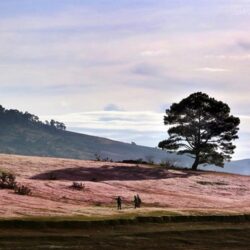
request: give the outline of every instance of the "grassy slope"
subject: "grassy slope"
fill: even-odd
[[[94,159],[96,154],[100,155],[103,158],[109,157],[114,160],[129,159],[137,159],[146,156],[155,156],[155,158],[166,158],[167,154],[161,151],[152,148],[128,144],[103,138],[65,131],[55,130],[44,127],[37,126],[36,124],[13,124],[9,125],[5,124],[1,124],[0,131],[0,153],[7,153],[23,155],[38,156],[44,156],[68,158],[81,159]]]
[[[142,216],[146,213],[173,212],[185,214],[235,214],[250,213],[250,202],[249,198],[250,192],[249,177],[211,172],[196,172],[189,170],[177,170],[162,168],[158,166],[140,165],[63,159],[53,158],[0,155],[0,169],[14,173],[17,177],[17,181],[30,187],[32,191],[32,196],[20,196],[9,190],[0,190],[0,217],[8,218],[32,216],[77,216],[103,218],[129,216],[133,217],[135,213]],[[134,209],[132,201],[135,194],[139,193],[144,205],[138,210]],[[86,188],[82,191],[75,190],[70,187],[73,181],[83,182]],[[115,198],[120,194],[123,198],[123,207],[122,211],[117,211]]]

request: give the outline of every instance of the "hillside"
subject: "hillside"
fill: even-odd
[[[115,161],[142,159],[148,161],[152,161],[158,163],[163,162],[167,162],[175,166],[190,167],[192,163],[192,159],[185,156],[179,156],[165,152],[156,148],[154,148],[125,143],[104,138],[66,131],[66,127],[63,123],[52,120],[44,123],[40,121],[38,117],[27,112],[23,113],[17,110],[8,110],[0,106],[0,153],[14,154],[32,156],[38,156],[66,158],[88,160],[92,160],[98,157],[101,159],[111,159]],[[226,163],[224,168],[221,168],[209,166],[205,168],[210,170],[247,175],[250,175],[250,160],[243,160],[234,162]]]
[[[169,155],[169,154],[158,149],[115,141],[104,138],[66,131],[52,130],[35,126],[21,126],[18,124],[14,124],[10,126],[1,127],[0,132],[1,139],[0,142],[0,152],[3,153],[24,155],[33,156],[42,156],[57,157],[77,159],[83,159],[87,160],[94,159],[98,156],[102,159],[108,158],[117,161],[131,159],[138,159],[140,158],[145,159],[149,158],[158,161],[174,158],[174,156]]]
[[[128,159],[140,159],[138,158],[154,160],[159,162],[166,159],[170,160],[175,158],[175,156],[154,148],[135,145],[130,144],[93,136],[66,131],[64,124],[53,120],[45,123],[41,122],[38,117],[28,113],[23,113],[17,110],[7,110],[0,106],[0,153],[15,154],[33,156],[44,156],[68,158],[79,159],[95,159],[96,155],[103,159],[107,157],[116,161]]]
[[[1,217],[37,216],[65,216],[72,215],[101,217],[117,215],[134,214],[135,210],[132,203],[133,196],[138,193],[143,201],[143,207],[136,212],[140,214],[149,213],[212,214],[220,213],[233,214],[250,212],[250,177],[210,172],[197,172],[182,170],[174,170],[153,166],[91,161],[74,160],[64,159],[0,155],[0,169],[14,173],[17,177],[18,182],[31,188],[32,192],[31,196],[16,195],[12,190],[0,190],[0,211]],[[122,195],[124,209],[120,213],[116,209],[115,197]],[[70,188],[74,180],[85,184],[85,189],[81,191]]]

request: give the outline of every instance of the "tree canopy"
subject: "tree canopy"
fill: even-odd
[[[56,121],[52,119],[50,122],[46,121],[45,122],[40,121],[38,116],[31,114],[27,112],[22,112],[18,110],[14,109],[6,109],[2,106],[0,104],[0,121],[1,125],[5,123],[5,124],[9,124],[13,123],[18,124],[26,124],[39,126],[54,130],[66,130],[66,127],[64,123]]]
[[[164,117],[164,124],[170,126],[168,130],[169,138],[160,142],[158,146],[171,152],[176,152],[179,154],[186,154],[194,158],[192,169],[196,170],[199,164],[205,164],[203,163],[213,164],[217,166],[223,167],[225,161],[229,161],[236,147],[232,142],[239,137],[237,134],[239,129],[240,119],[231,115],[229,106],[227,104],[210,97],[206,94],[201,92],[197,92],[192,94],[178,103],[173,103],[170,108],[166,110],[166,114]]]

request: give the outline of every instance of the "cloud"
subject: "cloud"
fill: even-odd
[[[92,135],[99,136],[121,141],[130,143],[132,141],[142,145],[157,146],[159,141],[162,140],[166,137],[166,129],[163,123],[163,113],[159,113],[150,111],[136,111],[132,112],[126,111],[94,111],[90,112],[84,112],[64,114],[60,115],[44,116],[39,117],[43,120],[47,120],[54,119],[64,122],[70,131],[78,132]]]
[[[121,130],[125,129],[129,129],[139,131],[162,131],[163,125],[163,113],[158,113],[150,111],[92,111],[90,112],[86,112],[74,113],[62,115],[54,115],[53,117],[66,123],[70,127],[81,128],[110,129]],[[50,118],[46,116],[41,117],[44,121]]]
[[[140,63],[142,64],[138,64],[133,67],[131,71],[133,74],[145,76],[154,76],[159,75],[160,71],[159,67],[156,67],[156,66],[144,63]]]
[[[162,50],[146,50],[141,52],[141,55],[147,57],[152,57],[165,56],[169,54],[171,52],[168,50],[160,49]]]
[[[104,111],[123,111],[123,109],[118,106],[114,104],[108,104],[108,105],[104,107]]]
[[[205,58],[212,59],[224,60],[235,61],[245,61],[250,60],[250,54],[245,54],[247,53],[241,54],[242,53],[238,54],[226,54],[222,55],[224,54],[216,55],[206,55]]]
[[[216,68],[208,67],[205,67],[196,69],[198,71],[209,72],[214,73],[227,72],[230,70],[223,68]]]
[[[245,51],[250,51],[250,42],[246,41],[241,41],[237,43],[237,46],[244,50]]]

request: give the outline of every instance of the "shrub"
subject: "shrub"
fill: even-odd
[[[14,189],[16,185],[16,183],[15,179],[16,179],[15,175],[14,175],[10,173],[8,173],[2,172],[0,176],[0,188],[5,189]]]
[[[113,162],[113,159],[108,157],[102,157],[100,154],[96,153],[95,155],[94,153],[95,159],[96,161],[109,162]]]
[[[26,186],[18,184],[17,184],[15,175],[14,175],[10,173],[3,172],[1,173],[0,174],[0,188],[3,189],[10,189],[14,190],[15,193],[21,195],[30,195],[31,193],[31,189]]]
[[[148,162],[143,160],[144,159],[139,158],[141,159],[131,160],[133,159],[129,160],[125,160],[121,161],[121,163],[132,164],[148,164]]]
[[[229,185],[227,183],[223,182],[217,182],[203,181],[197,181],[198,184],[203,185]]]
[[[30,195],[31,193],[31,189],[29,187],[22,185],[17,185],[14,189],[15,193],[19,195]]]
[[[101,161],[101,156],[100,155],[96,153],[94,156],[95,156],[95,160],[97,161]]]
[[[73,182],[71,186],[71,188],[78,190],[84,190],[85,188],[85,184],[84,184],[81,182]]]

